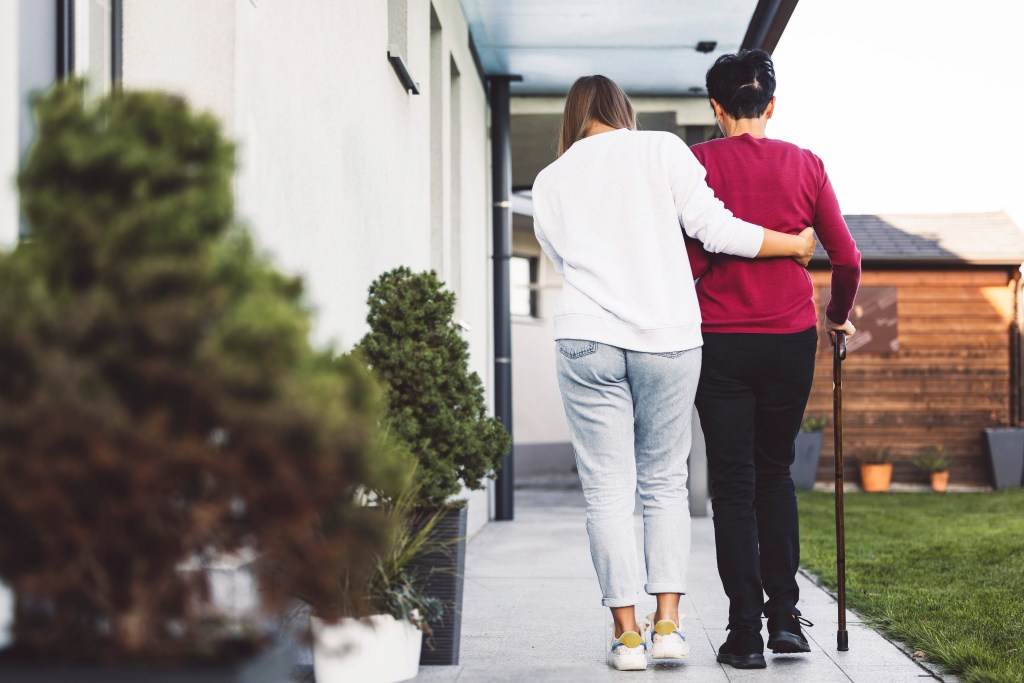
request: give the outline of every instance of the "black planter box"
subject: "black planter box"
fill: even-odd
[[[1024,428],[1000,428],[998,429],[986,429],[985,432],[994,484],[996,490],[1021,487],[1024,476]]]
[[[796,489],[812,489],[815,484],[823,438],[823,432],[799,432],[795,441],[795,459],[789,470]]]
[[[432,531],[428,541],[430,551],[410,561],[410,570],[416,582],[427,596],[439,599],[444,605],[443,615],[439,623],[431,625],[433,633],[424,637],[420,665],[455,665],[459,664],[467,526],[467,510],[465,506],[457,509],[450,509],[445,512]]]
[[[82,665],[39,663],[24,663],[0,660],[0,680],[4,683],[288,683],[291,674],[294,657],[290,647],[280,644],[250,658],[240,659],[232,663],[184,665],[164,668],[144,665]]]

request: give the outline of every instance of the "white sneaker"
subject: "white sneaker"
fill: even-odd
[[[607,658],[608,665],[617,670],[624,671],[643,670],[647,669],[647,649],[642,637],[634,631],[626,631],[618,638],[612,638]]]
[[[686,657],[690,654],[690,649],[684,633],[678,625],[670,620],[662,620],[654,623],[654,614],[647,615],[644,631],[645,644],[650,642],[650,650],[652,659],[678,659]]]

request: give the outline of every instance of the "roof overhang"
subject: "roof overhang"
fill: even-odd
[[[520,75],[524,79],[511,85],[515,95],[564,95],[573,82],[582,75],[601,73],[618,82],[630,95],[679,96],[704,94],[704,74],[718,56],[744,48],[775,49],[798,0],[557,0],[461,0],[469,25],[473,43],[486,75]]]

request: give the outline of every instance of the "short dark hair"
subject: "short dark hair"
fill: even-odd
[[[731,116],[737,119],[758,118],[763,114],[775,93],[776,81],[773,62],[769,54],[762,50],[745,50],[735,54],[727,54],[718,58],[706,74],[706,87],[709,99],[713,99]]]

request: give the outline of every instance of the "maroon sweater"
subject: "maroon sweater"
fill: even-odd
[[[756,138],[745,134],[695,145],[691,150],[707,171],[707,183],[725,206],[741,219],[774,230],[795,234],[808,225],[814,227],[817,239],[825,249],[832,264],[831,297],[825,315],[838,324],[847,321],[860,282],[861,256],[844,220],[834,192],[820,159],[812,153],[784,141]],[[697,291],[705,332],[771,333],[782,334],[803,331],[817,324],[811,279],[806,269],[788,258],[750,260],[725,254],[708,254],[699,242],[686,239]]]

